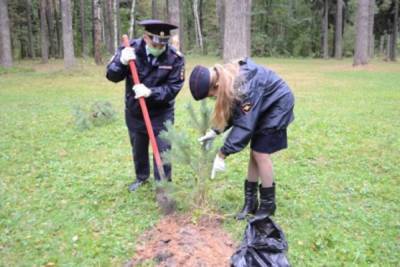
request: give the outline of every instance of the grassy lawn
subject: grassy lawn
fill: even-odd
[[[112,84],[104,78],[105,68],[81,61],[78,69],[71,72],[62,71],[62,61],[55,61],[43,66],[35,62],[20,62],[10,73],[0,72],[0,266],[118,266],[134,255],[136,240],[144,230],[151,228],[160,218],[151,183],[134,194],[128,193],[127,186],[134,178],[129,140],[124,123],[123,84]],[[258,63],[268,65],[288,81],[296,96],[295,121],[289,129],[289,149],[274,155],[278,207],[275,219],[285,232],[289,243],[289,259],[294,266],[398,266],[400,256],[400,64],[375,61],[365,68],[353,69],[350,60],[337,61],[255,58]],[[237,222],[231,217],[242,205],[242,184],[246,174],[248,149],[227,159],[228,171],[212,181],[211,202],[226,219],[224,225],[236,240],[242,239],[245,222]],[[116,123],[79,132],[75,127],[72,111],[75,105],[87,106],[97,100],[109,100],[119,113]],[[185,129],[189,119],[184,107],[191,99],[187,82],[177,100],[176,128]],[[188,192],[191,177],[184,166],[174,164],[174,184]],[[219,60],[215,58],[200,58],[188,57],[187,62],[187,77],[194,65],[200,63],[211,65]]]

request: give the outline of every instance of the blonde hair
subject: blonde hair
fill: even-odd
[[[213,127],[221,131],[223,131],[232,115],[234,103],[237,98],[234,89],[234,83],[236,78],[239,74],[239,66],[238,62],[232,62],[223,65],[219,64],[214,65],[214,69],[217,74],[217,78],[212,82],[211,88],[217,86],[216,97],[216,101],[214,111],[211,122]]]

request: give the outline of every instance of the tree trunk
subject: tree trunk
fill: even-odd
[[[180,50],[181,35],[182,31],[181,29],[180,16],[180,0],[168,0],[168,22],[179,27],[177,30],[173,30],[172,35],[177,35],[172,38],[176,38],[178,40],[178,44],[175,43],[174,45],[177,50]]]
[[[195,27],[196,45],[200,50],[201,53],[205,52],[204,51],[203,39],[201,26],[199,12],[199,0],[193,0],[193,10]]]
[[[100,0],[93,0],[93,7],[92,5],[93,11],[93,33],[94,51],[95,63],[98,65],[102,64],[101,51],[101,36],[102,32],[101,25],[101,7]]]
[[[135,14],[136,4],[136,0],[132,0],[132,2],[130,12],[130,18],[129,33],[129,37],[130,39],[134,38],[135,32]]]
[[[328,59],[329,58],[328,39],[328,21],[329,5],[328,0],[325,0],[324,3],[324,16],[322,22],[322,28],[323,40],[322,44],[323,48],[322,47],[323,53],[323,57],[324,59]]]
[[[225,2],[225,20],[224,39],[224,43],[223,58],[224,62],[228,62],[235,59],[243,58],[249,56],[247,47],[249,42],[248,43],[249,34],[245,31],[249,31],[247,22],[249,14],[248,10],[251,3],[249,0],[231,0]]]
[[[224,0],[217,0],[216,3],[216,17],[218,18],[219,36],[220,37],[219,42],[219,54],[222,58],[223,50],[224,38],[225,20],[225,7]]]
[[[375,6],[375,0],[370,0],[369,7],[369,26],[368,33],[369,39],[368,37],[369,42],[368,49],[368,54],[370,59],[374,57],[375,44],[374,29],[374,24]]]
[[[152,0],[152,18],[155,19],[160,19],[160,16],[158,10],[158,5],[157,0]]]
[[[119,39],[120,41],[119,35],[120,37],[119,26],[119,0],[113,0],[113,25],[114,43],[114,49],[113,54],[115,51],[119,46],[120,42]]]
[[[46,63],[48,62],[49,50],[48,28],[47,24],[46,13],[46,0],[40,0],[40,17],[41,25],[40,29],[41,33],[41,59],[42,63]]]
[[[28,54],[30,58],[35,58],[35,54],[34,41],[33,35],[32,18],[32,0],[26,0],[27,19],[28,33]]]
[[[392,35],[389,33],[387,33],[386,36],[387,37],[386,40],[386,44],[385,59],[383,60],[388,61],[390,60],[391,40]]]
[[[399,0],[395,0],[394,15],[394,19],[393,24],[394,22],[393,28],[393,32],[391,37],[390,54],[390,58],[388,58],[392,61],[396,61],[397,59],[397,43],[398,35],[399,27],[398,29],[399,19],[399,15],[398,17],[399,9]]]
[[[105,44],[106,49],[107,47],[108,42],[107,41],[108,35],[106,36],[108,30],[106,24],[107,26],[107,14],[104,3],[105,3],[104,1],[100,0],[99,0],[99,4],[101,5],[100,17],[101,27],[101,39],[102,43],[106,43]]]
[[[71,12],[71,4],[70,0],[61,0],[62,23],[63,35],[64,66],[67,70],[68,69],[72,68],[75,64],[74,48],[73,43],[72,17]]]
[[[338,59],[342,59],[342,33],[343,13],[343,0],[337,0],[337,8],[336,17],[335,36],[335,58]]]
[[[353,66],[368,64],[368,40],[369,8],[369,4],[370,0],[358,0],[357,8],[356,25],[356,35],[355,52],[353,62]]]
[[[379,52],[379,56],[382,57],[384,54],[384,46],[385,34],[384,34],[380,36]]]
[[[82,50],[82,56],[85,58],[89,57],[88,56],[88,46],[87,35],[85,25],[85,2],[84,0],[80,0],[80,30],[81,34]]]
[[[251,11],[252,4],[252,0],[248,0],[247,2],[246,0],[246,31],[245,29],[247,44],[246,42],[247,48],[247,55],[250,56],[251,56],[251,19],[251,15],[252,9]]]
[[[106,5],[105,12],[106,10],[105,17],[105,27],[107,28],[106,35],[107,44],[108,52],[112,54],[115,52],[114,41],[115,36],[114,31],[114,25],[113,6],[113,0],[108,0],[106,1]]]
[[[46,14],[48,29],[49,45],[50,57],[54,57],[55,58],[57,54],[57,43],[55,25],[56,23],[54,15],[54,10],[53,1],[51,0],[47,0],[46,9]]]
[[[179,27],[180,29],[180,0],[168,0],[168,22]],[[174,34],[178,34],[179,36],[179,30],[175,30],[171,33]]]
[[[1,66],[8,68],[12,67],[13,63],[12,58],[11,41],[10,28],[9,22],[8,9],[7,0],[0,0],[0,62]]]
[[[62,43],[63,43],[62,39],[61,28],[62,28],[61,24],[61,20],[59,15],[61,14],[60,8],[61,4],[61,0],[57,1],[58,0],[53,0],[54,12],[56,22],[55,22],[57,41],[57,45],[58,57],[61,58],[63,57],[63,47]]]

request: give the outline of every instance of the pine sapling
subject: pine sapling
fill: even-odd
[[[167,122],[166,125],[167,131],[161,132],[161,137],[169,141],[172,145],[172,149],[162,154],[165,162],[176,162],[188,166],[191,171],[191,175],[188,175],[188,181],[193,191],[194,196],[192,206],[199,208],[207,206],[207,202],[209,190],[208,186],[212,161],[217,151],[211,147],[208,150],[197,141],[198,137],[204,135],[209,128],[211,110],[207,105],[206,101],[203,100],[198,111],[196,111],[190,102],[186,107],[191,121],[187,123],[188,126],[185,131],[178,130],[173,126],[171,122]],[[195,139],[193,136],[193,129],[196,134]]]

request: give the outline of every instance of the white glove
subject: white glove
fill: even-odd
[[[135,99],[137,99],[141,97],[145,97],[146,98],[150,96],[152,91],[143,84],[135,84],[132,89],[135,93]]]
[[[207,131],[205,135],[199,138],[198,137],[198,142],[199,140],[200,144],[204,146],[205,150],[209,150],[210,149],[214,139],[215,139],[218,134],[212,129],[211,129]]]
[[[126,47],[122,49],[120,58],[120,62],[124,65],[128,65],[128,62],[131,60],[135,60],[136,58],[135,52],[133,47]]]
[[[213,165],[212,171],[211,174],[211,179],[214,179],[217,172],[221,172],[225,171],[225,163],[224,159],[219,156],[219,154],[217,154],[214,160]]]

